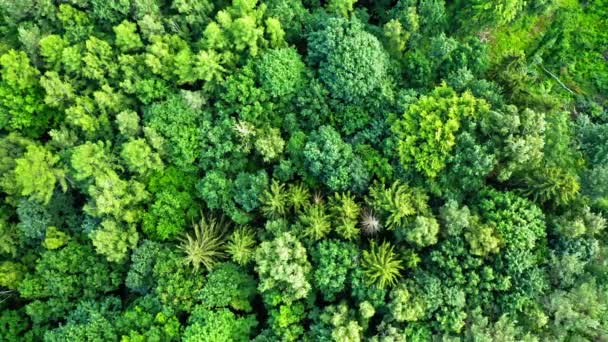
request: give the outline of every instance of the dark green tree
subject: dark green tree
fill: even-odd
[[[350,103],[363,103],[369,95],[383,87],[390,86],[388,57],[381,44],[376,37],[366,31],[363,24],[357,19],[334,18],[330,17],[318,24],[322,28],[308,35],[308,57],[310,64],[318,68],[319,78],[328,88],[332,96]]]
[[[337,240],[330,239],[319,242],[312,253],[314,270],[313,284],[322,294],[324,299],[329,302],[335,300],[336,296],[345,289],[347,276],[351,270],[358,266],[359,258],[359,254],[354,244]]]
[[[353,153],[351,145],[343,141],[339,133],[331,126],[322,126],[316,131],[311,133],[303,151],[306,167],[311,174],[321,180],[327,187],[333,191],[343,191],[347,189],[358,192],[362,191],[365,187],[368,181],[368,175],[362,164],[360,158]]]

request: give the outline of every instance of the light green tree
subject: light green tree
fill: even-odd
[[[308,260],[306,250],[302,244],[290,233],[283,233],[273,240],[262,242],[256,251],[255,260],[255,269],[260,278],[258,289],[267,299],[271,303],[275,304],[283,303],[290,304],[297,300],[305,298],[311,290],[311,286],[309,280],[312,268]]]
[[[91,240],[98,253],[105,256],[108,261],[113,262],[120,263],[124,262],[128,255],[130,250],[134,249],[137,245],[139,237],[136,229],[133,224],[124,226],[113,220],[103,220],[98,228],[91,233]]]
[[[15,165],[14,169],[6,174],[0,179],[0,183],[7,192],[14,195],[27,196],[33,200],[45,204],[49,202],[55,190],[57,184],[60,184],[64,191],[67,190],[66,170],[59,165],[59,157],[53,154],[44,147],[32,144],[26,147],[26,151],[23,156],[15,160]]]
[[[424,95],[415,102],[409,105],[402,117],[393,124],[391,129],[397,140],[397,151],[401,162],[404,167],[414,169],[430,178],[434,178],[445,168],[447,160],[451,154],[456,142],[456,138],[463,122],[467,120],[473,120],[489,112],[489,107],[485,101],[476,99],[469,93],[459,94],[444,84],[434,89],[429,95]]]

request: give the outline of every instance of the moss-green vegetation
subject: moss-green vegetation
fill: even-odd
[[[0,0],[0,341],[199,341],[220,342],[243,341],[608,341],[608,0]]]

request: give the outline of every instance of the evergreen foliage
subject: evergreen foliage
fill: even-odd
[[[0,341],[273,341],[608,341],[608,4],[607,0],[325,0],[0,0]]]

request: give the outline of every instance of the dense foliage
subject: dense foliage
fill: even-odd
[[[216,0],[0,0],[0,341],[499,341],[608,341],[608,0]]]

